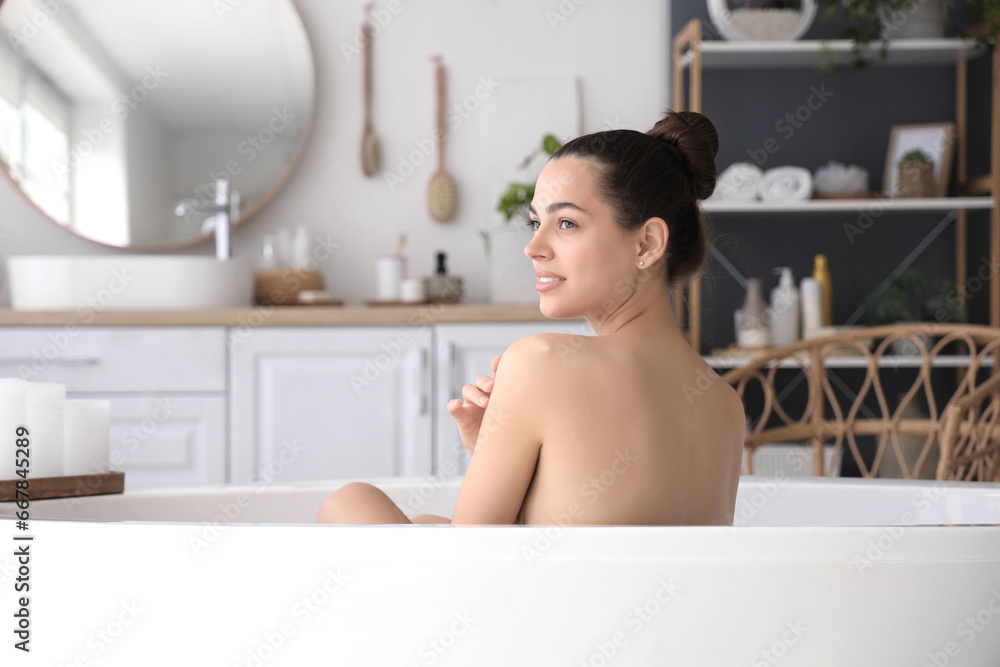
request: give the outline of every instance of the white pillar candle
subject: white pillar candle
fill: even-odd
[[[42,382],[29,382],[27,396],[26,424],[31,432],[31,459],[30,478],[54,477],[63,475],[65,433],[64,428],[64,415],[66,386],[62,384]]]
[[[82,400],[73,399],[65,401],[65,446],[64,475],[90,475],[108,472],[109,467],[110,411],[110,402],[106,400]]]
[[[16,450],[16,429],[20,426],[26,426],[27,382],[18,378],[0,378],[0,444],[0,480],[11,480],[16,478],[17,469],[15,464]]]

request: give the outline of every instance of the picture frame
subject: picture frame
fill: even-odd
[[[898,190],[898,165],[901,159],[908,151],[920,148],[930,156],[934,162],[934,197],[946,197],[954,153],[956,134],[954,122],[904,125],[892,126],[883,179],[883,196],[895,197]]]

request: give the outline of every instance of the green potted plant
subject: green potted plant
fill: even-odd
[[[906,269],[898,274],[893,280],[877,289],[862,302],[866,324],[873,326],[918,322],[951,323],[965,322],[967,314],[965,306],[959,301],[955,280],[943,277],[929,276],[915,269]],[[904,338],[893,342],[892,347],[897,354],[915,355],[918,351],[913,341]],[[923,333],[920,337],[929,351],[932,339]]]
[[[915,269],[906,269],[889,282],[873,292],[862,303],[866,323],[871,326],[918,321],[926,321],[943,323],[956,322],[964,322],[966,318],[966,310],[957,297],[957,289],[954,280],[945,277],[929,276]]]
[[[909,151],[903,155],[900,162],[907,163],[921,163],[932,162],[930,157],[924,150],[917,148]]]
[[[931,196],[934,191],[934,163],[931,157],[925,152],[919,148],[910,150],[903,155],[898,166],[898,183],[896,197],[924,197]]]
[[[821,47],[820,71],[837,75],[862,69],[884,62],[888,56],[888,42],[895,37],[900,37],[902,31],[918,12],[929,11],[939,5],[942,18],[946,17],[948,9],[955,4],[964,7],[977,27],[985,25],[987,35],[975,37],[979,48],[991,49],[995,47],[997,33],[1000,32],[1000,4],[995,0],[817,0],[818,5],[825,8],[821,15],[823,22],[840,18],[845,22],[837,33],[837,38],[853,40],[851,52],[845,61],[838,61],[835,54],[825,46]],[[956,36],[970,37],[969,32],[948,23],[948,27]],[[879,47],[873,54],[869,52],[869,45],[873,42],[879,42]]]

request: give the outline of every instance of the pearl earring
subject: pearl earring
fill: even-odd
[[[644,262],[642,261],[640,261],[639,265],[642,266],[644,265]]]

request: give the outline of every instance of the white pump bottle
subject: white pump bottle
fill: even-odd
[[[776,346],[787,345],[799,340],[800,302],[798,290],[796,289],[791,269],[787,267],[774,268],[774,273],[780,274],[779,285],[771,291],[771,298],[770,309],[772,314],[771,333],[771,344]]]

